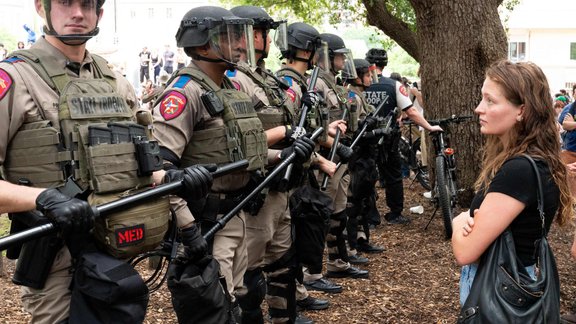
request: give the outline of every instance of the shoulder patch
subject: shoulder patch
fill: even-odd
[[[241,89],[241,85],[237,82],[233,80],[232,81],[232,82],[236,90],[240,91]]]
[[[169,120],[173,119],[177,117],[184,111],[187,101],[186,97],[181,93],[177,91],[171,91],[163,98],[159,107],[160,113],[165,120]]]
[[[355,95],[354,91],[348,91],[348,102],[353,103],[356,98],[356,93]]]
[[[4,97],[10,88],[13,82],[10,76],[7,72],[2,69],[0,69],[0,101]]]
[[[293,102],[295,102],[296,98],[296,94],[293,89],[289,88],[286,92],[288,96],[291,100]]]
[[[288,76],[284,76],[283,78],[285,79],[290,87],[293,85],[293,81],[292,77]]]
[[[184,88],[186,85],[191,79],[191,77],[187,75],[181,75],[173,85],[172,87],[175,88]]]
[[[407,97],[408,97],[408,93],[407,90],[404,85],[400,85],[399,89],[400,93]]]
[[[226,76],[230,78],[232,78],[236,76],[237,72],[237,70],[227,70],[226,72]]]
[[[24,62],[24,60],[20,58],[14,56],[12,57],[7,58],[2,62],[15,63]]]

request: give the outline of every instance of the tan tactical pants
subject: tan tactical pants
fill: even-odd
[[[72,279],[71,268],[71,257],[67,247],[63,247],[57,254],[51,269],[47,280],[43,289],[35,289],[23,286],[21,289],[21,296],[24,310],[31,314],[31,318],[30,323],[39,324],[50,324],[57,323],[66,319],[69,315],[71,292],[69,288]]]
[[[248,264],[247,257],[246,230],[245,220],[246,216],[244,211],[240,211],[238,215],[232,218],[226,225],[226,226],[217,232],[214,237],[213,250],[213,256],[219,262],[221,274],[225,277],[228,291],[232,298],[233,303],[236,298],[236,294],[245,294],[245,288],[242,280]],[[222,214],[217,217],[222,217]]]
[[[328,184],[325,193],[333,199],[333,215],[346,211],[347,206],[348,189],[350,182],[350,176],[347,171],[347,164],[342,164],[333,177],[329,178]],[[336,241],[341,239],[342,232],[345,227],[342,227],[341,221],[336,221],[331,218],[330,223],[330,229],[326,238],[329,256],[332,255],[338,254],[338,247]],[[351,266],[349,263],[342,260],[328,257],[327,266],[327,271],[342,271],[347,269]],[[320,172],[317,178],[320,184],[324,176],[324,174]],[[335,229],[340,227],[342,231]],[[335,235],[334,232],[340,232]]]

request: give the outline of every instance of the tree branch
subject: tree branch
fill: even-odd
[[[388,0],[362,0],[362,2],[366,8],[366,12],[367,20],[369,24],[376,27],[382,31],[399,45],[411,56],[417,61],[420,62],[420,53],[418,43],[418,35],[410,29],[408,24],[392,15],[387,7]]]

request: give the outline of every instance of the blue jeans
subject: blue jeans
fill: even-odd
[[[471,265],[466,265],[462,267],[461,271],[460,284],[460,305],[463,306],[467,299],[469,294],[478,268],[478,264],[469,264]],[[536,280],[535,265],[525,267],[525,268],[532,279]]]

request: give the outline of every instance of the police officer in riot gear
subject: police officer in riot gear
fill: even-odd
[[[348,217],[347,232],[347,237],[350,250],[350,262],[357,264],[369,261],[356,252],[378,253],[384,251],[382,247],[375,246],[368,243],[370,235],[369,230],[368,217],[371,210],[375,205],[375,185],[378,175],[375,160],[375,143],[373,139],[365,138],[360,141],[353,157],[348,164],[350,176],[350,182],[347,213]],[[370,112],[375,108],[368,104],[363,93],[377,79],[374,66],[364,59],[354,59],[354,66],[356,70],[356,78],[345,79],[343,84],[348,85],[348,100],[361,111]],[[363,119],[362,123],[371,123],[376,124],[378,120],[369,120],[373,117],[358,116]]]
[[[352,155],[351,149],[342,143],[334,143],[338,148],[336,152],[343,163],[335,175],[329,179],[326,192],[333,200],[333,213],[330,218],[330,227],[327,239],[328,254],[327,271],[326,277],[345,278],[367,278],[370,273],[366,270],[362,270],[350,265],[345,239],[343,233],[346,228],[347,220],[346,208],[347,204],[348,189],[350,180],[346,164]],[[337,74],[341,74],[346,79],[356,78],[356,73],[350,50],[346,47],[342,38],[333,34],[325,33],[320,35],[321,39],[328,44],[329,66],[320,73],[317,88],[319,92],[323,94],[327,108],[330,121],[342,117],[344,110],[349,110],[348,121],[349,126],[357,125],[356,121],[359,113],[363,113],[352,107],[348,104],[348,93],[337,79]],[[348,127],[351,132],[356,131],[355,127]]]
[[[244,280],[248,293],[239,299],[243,323],[263,323],[261,304],[265,292],[272,322],[282,322],[296,312],[296,277],[297,267],[296,252],[292,241],[290,212],[288,208],[288,199],[294,186],[299,186],[298,181],[291,181],[288,187],[280,186],[280,179],[276,179],[276,183],[271,185],[261,208],[256,215],[246,218],[248,254],[248,265]],[[254,41],[257,64],[254,68],[240,63],[234,71],[228,71],[227,75],[238,89],[250,95],[265,130],[281,125],[287,128],[283,138],[271,145],[275,149],[287,148],[293,140],[305,134],[305,130],[300,130],[296,123],[295,109],[284,93],[282,82],[265,69],[264,62],[270,48],[271,29],[276,29],[275,42],[281,51],[286,49],[286,23],[275,21],[260,7],[251,6],[241,6],[230,9],[232,13],[243,18],[251,18],[254,22]],[[323,309],[328,307],[329,301],[307,296],[304,301],[298,301],[298,306],[305,304],[308,308]],[[302,166],[294,166],[292,177],[301,178]],[[294,322],[299,323],[306,323],[311,321],[299,315]]]
[[[120,190],[130,189],[116,187],[152,179],[122,170],[113,175],[114,171],[104,168],[98,174],[89,166],[96,158],[86,153],[86,147],[94,148],[81,129],[88,129],[95,124],[105,127],[107,121],[125,123],[132,126],[137,105],[137,99],[128,81],[108,68],[104,59],[87,51],[85,42],[98,33],[97,24],[102,16],[104,0],[92,1],[65,1],[35,0],[37,12],[45,22],[44,30],[46,35],[38,40],[30,49],[16,52],[0,63],[0,131],[0,164],[5,180],[0,180],[0,213],[11,213],[12,222],[32,226],[27,220],[43,222],[44,216],[60,230],[58,235],[44,237],[24,244],[18,259],[15,281],[22,285],[23,308],[31,314],[31,323],[59,323],[65,321],[90,322],[94,315],[80,312],[75,306],[82,302],[70,290],[80,286],[73,283],[73,270],[78,272],[82,264],[72,265],[72,259],[84,258],[84,251],[80,247],[95,249],[91,233],[96,221],[91,206],[84,200],[89,193],[92,199],[105,190],[100,185],[110,186],[108,192],[114,195]],[[184,170],[172,174],[186,180],[184,193],[192,192],[202,195],[201,188],[211,183],[211,175],[202,168],[194,168],[189,175]],[[136,163],[134,153],[119,157],[112,151],[121,168]],[[143,322],[147,300],[146,293],[140,314],[127,314],[132,322]],[[72,183],[84,192],[76,198],[69,196],[66,185]],[[116,315],[102,304],[94,307],[93,311]],[[122,181],[108,181],[103,179],[109,175],[123,177]],[[133,279],[147,291],[140,277]],[[164,173],[157,170],[155,176],[161,181]],[[120,144],[126,149],[134,149],[131,143]],[[156,215],[159,220],[168,216],[168,209],[165,215]],[[45,216],[36,214],[33,209],[41,211]],[[127,317],[120,316],[116,319],[128,321]],[[83,101],[78,99],[78,92],[82,93]]]
[[[314,27],[302,22],[297,22],[289,25],[287,29],[287,36],[288,48],[281,53],[284,60],[282,67],[275,74],[282,78],[291,87],[285,91],[287,97],[294,104],[297,109],[303,105],[307,105],[310,107],[323,99],[316,93],[308,90],[306,71],[318,62],[313,61],[319,58],[317,52],[326,51],[326,45],[321,43],[319,36],[321,35]],[[304,286],[309,290],[314,290],[323,291],[329,293],[340,293],[343,287],[323,277],[322,275],[324,242],[326,234],[323,228],[318,235],[321,236],[321,245],[316,247],[317,255],[308,255],[306,259],[310,260],[304,264]],[[299,295],[306,295],[305,290],[298,286],[298,291]],[[323,59],[327,61],[327,54],[323,54]],[[321,154],[315,154],[314,157],[321,157]],[[326,62],[324,66],[329,65]]]
[[[215,179],[207,199],[189,204],[190,210],[179,209],[178,213],[192,213],[201,224],[203,230],[210,229],[214,222],[234,208],[241,198],[259,178],[268,163],[277,163],[294,152],[298,161],[308,160],[315,144],[307,137],[298,138],[290,145],[281,150],[268,151],[268,142],[275,138],[285,136],[285,126],[273,128],[265,132],[254,108],[251,97],[237,90],[224,72],[228,69],[234,70],[239,65],[254,66],[253,20],[236,16],[227,9],[211,6],[193,8],[185,14],[176,35],[177,43],[192,60],[188,66],[178,71],[172,78],[154,108],[154,133],[161,145],[161,150],[164,160],[175,167],[184,167],[198,163],[225,163],[245,159],[251,163],[246,170]],[[216,233],[212,242],[212,253],[220,265],[220,270],[226,281],[226,289],[234,306],[232,320],[238,320],[237,300],[245,294],[244,277],[248,261],[247,252],[246,219],[252,210],[243,211],[230,220],[225,227]],[[282,312],[278,316],[286,321],[294,321],[296,315]],[[187,321],[190,313],[177,313],[180,321]],[[189,308],[183,304],[176,309]]]
[[[380,112],[380,116],[385,118],[397,107],[399,111],[403,112],[417,124],[429,131],[441,131],[441,127],[430,125],[418,111],[413,106],[409,98],[407,89],[399,82],[381,75],[382,71],[388,62],[388,58],[385,50],[372,48],[366,53],[366,60],[376,65],[379,75],[380,81],[367,88],[365,92],[365,96],[368,102],[377,107],[383,99],[386,98],[386,102]],[[380,179],[385,186],[386,202],[391,211],[384,216],[389,224],[405,224],[411,221],[402,215],[404,200],[401,166],[401,161],[398,149],[398,145],[401,134],[397,120],[397,116],[393,116],[394,120],[393,126],[393,131],[379,147],[379,157],[377,161]]]

